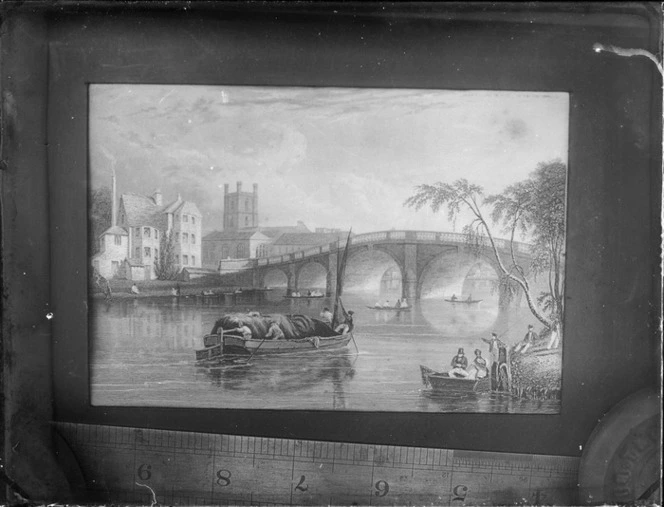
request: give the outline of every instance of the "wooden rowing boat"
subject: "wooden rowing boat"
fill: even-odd
[[[444,300],[449,303],[454,304],[467,304],[465,305],[478,304],[480,303],[484,300],[470,300],[464,299],[466,300],[458,299],[453,299],[445,298]]]
[[[284,298],[289,299],[318,299],[323,298],[326,296],[324,295],[313,295],[311,296],[307,295],[303,296],[299,296],[285,295]]]
[[[460,393],[483,392],[487,392],[491,390],[491,382],[489,377],[478,379],[472,379],[452,377],[446,372],[438,372],[420,364],[422,380],[425,386],[429,387],[435,392]]]
[[[343,348],[349,343],[353,335],[349,333],[327,337],[320,337],[316,336],[292,340],[269,340],[246,338],[235,335],[224,335],[221,344],[219,335],[205,335],[204,340],[205,349],[196,350],[196,360],[200,362],[215,361],[224,356],[268,355],[294,353],[325,351]]]

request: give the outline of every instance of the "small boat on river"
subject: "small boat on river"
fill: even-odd
[[[478,379],[473,379],[452,377],[446,372],[438,372],[420,364],[422,380],[423,384],[431,389],[435,392],[456,393],[487,392],[491,390],[491,381],[489,377]]]
[[[461,299],[457,299],[445,298],[444,301],[453,304],[462,304],[467,305],[478,304],[482,302],[484,300],[475,300]]]
[[[289,299],[318,299],[323,298],[326,296],[323,294],[319,295],[305,295],[299,296],[287,295],[283,296],[284,298]]]
[[[367,306],[368,309],[375,310],[396,311],[410,311],[412,307],[388,307],[380,306],[382,307],[374,306]]]

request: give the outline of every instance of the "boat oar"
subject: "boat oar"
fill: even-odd
[[[257,348],[255,349],[247,360],[245,364],[248,364],[252,359],[257,352],[261,347],[266,340],[267,338],[265,337],[261,342]]]
[[[359,350],[356,343],[354,336],[352,332],[350,332],[352,340],[356,349],[356,353],[359,353]]]

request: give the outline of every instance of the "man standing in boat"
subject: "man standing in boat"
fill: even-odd
[[[468,361],[465,355],[463,348],[459,348],[457,354],[453,358],[451,362],[452,369],[448,373],[450,377],[464,378],[468,377],[469,374],[467,370],[468,365]]]

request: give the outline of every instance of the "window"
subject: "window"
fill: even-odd
[[[244,258],[245,256],[245,245],[241,243],[237,245],[236,252],[236,258]]]
[[[114,241],[115,245],[121,245],[122,243],[122,236],[120,235],[114,235]]]
[[[139,238],[140,236],[140,228],[135,228],[134,230],[134,234],[135,238]]]
[[[186,223],[188,222],[188,215],[184,214],[182,217],[182,221]]]
[[[188,242],[189,236],[188,238],[188,233],[182,233],[182,242],[184,243]]]
[[[222,259],[226,259],[229,258],[229,248],[227,245],[223,245],[221,251],[221,257]]]
[[[180,217],[179,215],[175,215],[175,221],[178,222],[180,221]]]
[[[151,251],[150,247],[145,247],[144,250],[144,254],[146,258],[152,257],[151,256]]]
[[[191,234],[191,243],[194,244],[196,243],[195,236],[195,234]]]
[[[192,218],[191,223],[194,224],[196,223],[196,219],[195,216],[193,216],[192,215],[191,220]]]
[[[136,247],[135,250],[135,257],[140,259],[140,247]]]
[[[158,260],[158,256],[159,252],[157,248],[155,248],[154,251],[154,257],[156,263]]]
[[[156,228],[154,231],[154,235],[155,239],[159,239],[159,232]]]
[[[183,255],[182,257],[183,261],[183,265],[188,265],[188,257],[187,255]]]
[[[197,257],[193,256],[192,255],[191,260],[192,265],[194,265],[195,267],[196,262],[196,258]]]
[[[151,232],[150,227],[144,227],[143,230],[143,234],[144,238],[150,238],[151,236]]]
[[[249,217],[247,217],[249,216],[245,217],[245,226],[249,225]]]
[[[180,240],[180,234],[181,233],[177,232],[175,234],[175,242],[179,242]]]
[[[249,200],[246,200],[245,203],[245,211],[249,211],[250,207],[250,205]]]
[[[125,225],[126,218],[124,213],[122,213],[120,218],[122,226],[123,225]]]

